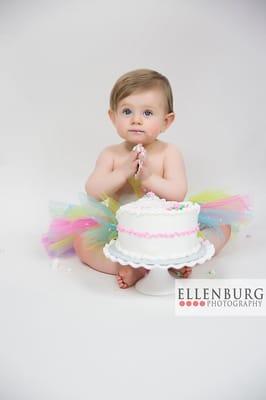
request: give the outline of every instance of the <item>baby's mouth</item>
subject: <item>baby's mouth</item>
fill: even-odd
[[[139,134],[146,133],[142,130],[132,129],[128,131],[134,133],[136,134]]]

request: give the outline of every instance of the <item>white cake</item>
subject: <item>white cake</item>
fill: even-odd
[[[116,214],[118,223],[117,227],[118,233],[118,237],[115,243],[116,248],[125,255],[136,259],[141,258],[152,260],[174,259],[190,255],[198,251],[200,247],[200,240],[198,236],[198,215],[201,207],[198,204],[190,202],[183,202],[167,201],[158,197],[152,193],[148,193],[139,200],[129,203],[120,207]]]

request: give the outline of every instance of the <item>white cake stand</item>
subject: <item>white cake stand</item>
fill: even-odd
[[[200,249],[195,253],[189,256],[181,258],[164,260],[164,263],[152,263],[148,260],[144,258],[138,258],[138,259],[127,256],[116,248],[116,240],[113,240],[104,246],[103,251],[106,257],[122,265],[129,265],[135,268],[144,267],[150,271],[145,277],[136,283],[135,288],[141,293],[149,295],[169,295],[174,293],[174,283],[175,279],[169,274],[168,269],[171,268],[180,269],[185,266],[192,267],[198,264],[202,264],[208,260],[211,259],[215,251],[214,246],[207,240],[200,239]]]

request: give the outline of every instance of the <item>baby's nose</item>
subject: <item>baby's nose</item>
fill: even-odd
[[[140,113],[134,113],[132,117],[132,123],[141,124],[142,122],[142,117]]]

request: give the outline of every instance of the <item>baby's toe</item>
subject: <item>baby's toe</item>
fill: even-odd
[[[127,283],[125,283],[122,277],[118,274],[116,277],[119,287],[123,289],[128,288],[128,287]]]
[[[122,280],[119,284],[119,287],[123,289],[128,288],[128,284],[123,281]]]
[[[192,268],[188,267],[185,267],[183,274],[184,277],[187,278],[189,277],[192,271]]]
[[[128,284],[124,283],[123,284],[122,286],[119,286],[123,289],[125,289],[129,287]]]
[[[121,277],[120,276],[116,276],[116,279],[119,285],[123,283],[123,281]]]

